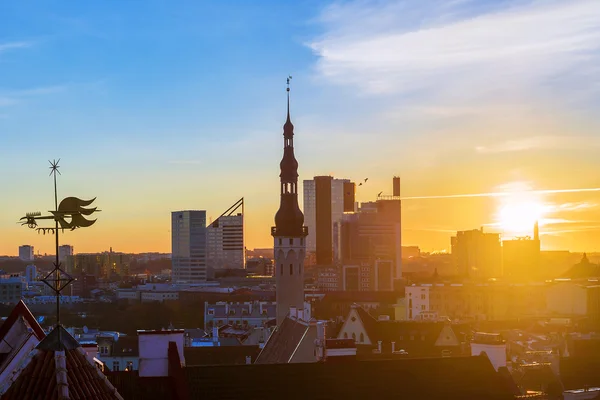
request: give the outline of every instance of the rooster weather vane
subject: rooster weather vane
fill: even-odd
[[[96,198],[89,200],[84,200],[74,197],[67,197],[58,204],[57,185],[56,175],[60,175],[59,166],[60,159],[58,160],[50,161],[50,176],[53,176],[54,184],[54,190],[55,210],[48,212],[52,215],[43,216],[41,212],[30,212],[20,219],[19,223],[44,234],[48,232],[55,235],[56,257],[54,264],[54,268],[42,281],[54,291],[56,295],[57,307],[57,328],[60,324],[60,293],[65,288],[74,280],[70,275],[61,269],[61,263],[59,259],[59,231],[64,232],[65,229],[74,230],[78,228],[83,228],[91,226],[96,222],[96,219],[90,220],[86,218],[96,212],[101,211],[96,208],[86,208],[94,202]],[[54,220],[54,226],[38,226],[38,221],[49,221]]]

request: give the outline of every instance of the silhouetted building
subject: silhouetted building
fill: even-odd
[[[293,125],[290,120],[289,97],[289,88],[288,86],[287,119],[284,125],[284,154],[280,164],[280,206],[275,216],[275,225],[271,231],[274,241],[277,313],[277,325],[281,325],[292,306],[302,310],[304,306],[304,278],[305,239],[309,231],[304,225],[304,216],[298,205],[298,163],[294,155],[293,138]]]
[[[504,240],[502,243],[502,254],[503,276],[508,279],[517,281],[528,280],[535,280],[541,278],[540,263],[540,243],[538,223],[536,222],[534,229],[534,235],[533,239],[529,237],[518,238],[510,240]]]
[[[354,212],[354,194],[355,188],[354,183],[347,179],[335,179],[330,176],[318,176],[311,180],[303,181],[304,195],[304,204],[305,220],[309,233],[307,237],[307,251],[316,253],[316,264],[321,265],[331,265],[336,258],[333,248],[333,231],[335,224],[341,222],[344,212]]]
[[[69,274],[76,275],[83,274],[92,275],[98,278],[109,278],[116,275],[123,276],[127,276],[130,271],[130,254],[114,252],[111,250],[107,252],[88,254],[83,253],[67,256],[65,262],[66,270]]]
[[[457,232],[457,235],[451,238],[451,250],[457,274],[461,276],[478,279],[484,279],[501,276],[502,256],[502,251],[500,241],[500,235],[497,233],[484,233],[482,228],[479,230],[461,231]]]
[[[401,266],[402,249],[401,244],[401,202],[398,197],[390,196],[380,196],[376,202],[362,203],[358,213],[346,213],[337,230],[336,245],[341,256],[341,265],[369,265],[371,268],[375,266],[377,261],[390,261],[393,265],[393,278],[398,279],[402,277]]]
[[[73,246],[69,245],[63,245],[59,246],[59,260],[61,263],[65,263],[67,261],[68,257],[73,255],[74,254],[73,250]]]
[[[28,245],[21,245],[23,246],[19,246],[19,258],[23,261],[34,261],[34,246]]]
[[[194,211],[190,210],[182,211],[172,212],[172,282],[189,283],[205,282],[207,278],[206,257],[206,211]]]
[[[214,269],[243,269],[245,265],[244,224],[244,199],[242,198],[233,205],[224,213],[207,227],[207,267]],[[241,212],[235,212],[241,209]]]
[[[91,298],[91,291],[98,288],[98,282],[95,276],[83,274],[74,278],[77,278],[71,283],[72,291],[72,296],[78,296],[84,298]]]

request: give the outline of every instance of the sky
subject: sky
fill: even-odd
[[[0,254],[16,255],[19,244],[31,244],[41,253],[53,251],[53,240],[15,223],[27,212],[53,209],[53,188],[47,161],[60,158],[59,197],[97,198],[95,204],[102,210],[94,227],[65,233],[60,242],[74,245],[76,253],[108,250],[131,252],[170,251],[170,211],[203,208],[214,219],[240,198],[245,197],[247,248],[271,247],[270,227],[279,202],[278,167],[282,152],[282,127],[285,117],[285,77],[292,75],[291,103],[300,180],[326,174],[358,181],[370,178],[357,192],[357,201],[374,201],[378,192],[391,193],[394,174],[402,178],[403,245],[418,245],[425,251],[448,249],[452,232],[483,227],[507,237],[526,234],[535,219],[539,219],[544,250],[600,251],[600,5],[597,0],[547,1],[504,0],[326,1],[169,1],[147,0],[88,2],[42,0],[0,3],[0,180]]]

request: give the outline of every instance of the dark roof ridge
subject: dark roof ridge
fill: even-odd
[[[29,309],[23,301],[24,300],[20,300],[0,327],[0,340],[2,340],[16,321],[20,315],[22,316],[32,329],[37,339],[40,340],[44,339],[46,335],[41,327]]]

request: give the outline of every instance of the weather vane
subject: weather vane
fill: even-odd
[[[291,91],[290,90],[290,81],[292,78],[292,77],[290,74],[287,79],[287,92]]]
[[[60,324],[60,299],[61,293],[74,279],[67,273],[61,269],[61,263],[59,259],[59,231],[64,231],[66,229],[74,230],[80,228],[88,227],[94,224],[96,220],[89,220],[84,217],[89,216],[98,211],[96,207],[92,208],[85,208],[93,203],[95,199],[85,201],[75,197],[67,197],[58,204],[57,183],[56,176],[61,174],[59,170],[59,160],[50,161],[50,176],[53,176],[54,186],[55,211],[48,211],[52,215],[43,216],[41,212],[30,212],[20,219],[19,223],[44,234],[49,232],[55,235],[56,257],[54,264],[54,268],[42,281],[54,291],[56,295],[57,307],[57,328]],[[39,220],[54,220],[54,226],[38,226]]]

